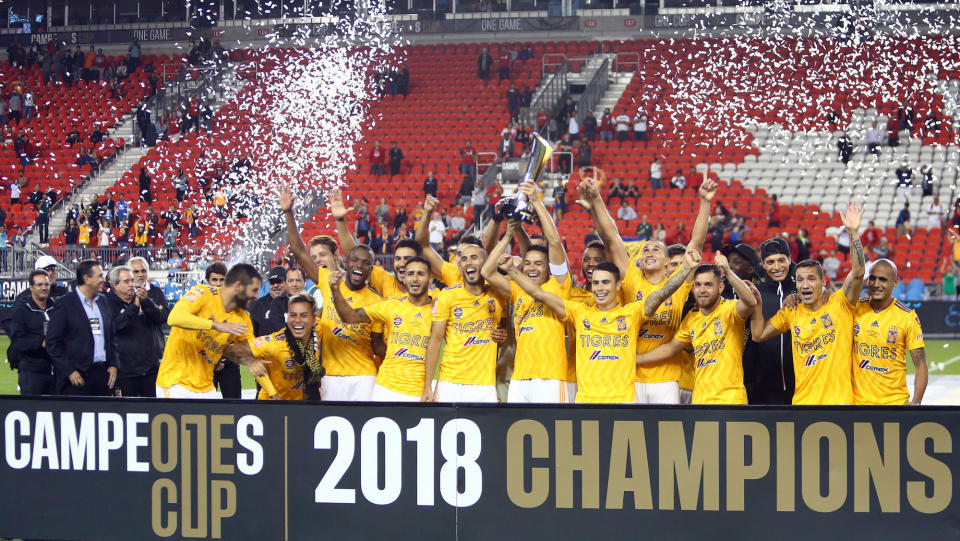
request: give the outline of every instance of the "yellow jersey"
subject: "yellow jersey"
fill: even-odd
[[[906,384],[906,357],[908,351],[924,348],[924,343],[921,326],[916,312],[897,300],[878,312],[871,307],[867,299],[862,299],[857,308],[853,330],[854,351],[853,368],[853,382],[854,404],[863,405],[895,405],[909,403],[910,394]]]
[[[564,335],[566,322],[541,302],[536,301],[518,285],[510,281],[510,299],[513,309],[513,324],[516,340],[516,351],[512,380],[541,379],[565,380],[568,372]],[[570,282],[569,278],[561,285],[553,276],[542,286],[543,290],[565,299]]]
[[[695,373],[692,400],[692,404],[747,404],[747,396],[743,381],[742,353],[745,345],[745,320],[736,311],[737,300],[723,299],[720,303],[709,315],[704,315],[700,309],[691,310],[683,320],[675,336],[678,341],[694,345]]]
[[[345,324],[339,316],[332,300],[332,293],[329,282],[330,270],[320,267],[318,271],[317,287],[321,290],[325,301],[320,319],[318,323],[322,331],[320,337],[322,344],[322,362],[327,375],[338,376],[376,375],[377,369],[371,344],[371,333],[381,333],[383,328],[378,324]],[[344,281],[340,281],[340,290],[346,301],[353,308],[366,306],[381,301],[382,297],[371,287],[365,286],[358,290],[351,290]]]
[[[684,390],[693,391],[695,379],[695,372],[694,359],[692,353],[686,349],[680,352],[681,375],[679,381],[679,387]]]
[[[577,383],[576,361],[577,359],[576,348],[576,327],[568,321],[565,325],[566,337],[567,367],[566,382]],[[571,287],[567,292],[565,299],[577,302],[582,303],[588,306],[595,306],[595,298],[591,292],[582,287]],[[568,278],[572,279],[572,276]]]
[[[817,311],[811,311],[802,302],[793,309],[783,308],[772,317],[771,324],[780,331],[792,333],[793,361],[796,384],[793,405],[840,405],[853,404],[852,369],[852,336],[855,306],[849,302],[842,289],[833,293],[825,304]]]
[[[382,325],[387,349],[385,356],[376,377],[377,384],[395,392],[418,397],[422,395],[425,381],[425,366],[426,350],[429,343],[431,324],[431,303],[417,307],[405,297],[387,299],[363,308],[372,322]]]
[[[268,376],[256,379],[262,386],[257,396],[258,400],[269,400],[273,394],[277,394],[281,400],[303,400],[303,371],[301,366],[295,362],[294,356],[286,340],[285,328],[274,333],[256,338],[248,342],[253,356],[269,362],[266,366]],[[317,355],[322,354],[319,350],[321,333],[318,323],[312,332],[316,333],[318,350]]]
[[[638,330],[643,320],[644,302],[639,301],[625,305],[619,304],[610,310],[602,311],[596,307],[573,301],[564,301],[567,321],[575,327],[577,358],[577,403],[634,403],[636,399],[635,386],[635,374]]]
[[[394,274],[387,271],[380,267],[375,267],[372,268],[369,280],[370,285],[385,298],[397,298],[406,296],[407,294],[405,287],[400,280],[398,280]],[[451,286],[462,283],[462,277],[456,265],[444,262],[441,268],[441,276],[439,277],[442,283]]]
[[[200,393],[214,390],[213,375],[215,366],[219,362],[226,347],[236,342],[248,341],[254,338],[252,332],[253,324],[247,311],[237,307],[229,313],[225,311],[219,289],[205,285],[196,285],[175,304],[168,317],[171,332],[167,341],[157,378],[157,386],[164,388],[180,385],[191,391]],[[238,323],[246,325],[247,331],[242,337],[212,330],[213,320],[220,322]]]
[[[692,282],[684,281],[677,290],[660,305],[654,315],[645,319],[639,331],[638,353],[646,353],[672,340],[682,320],[683,307],[692,288]],[[682,353],[661,362],[636,366],[636,380],[645,383],[656,383],[679,381],[681,374]],[[623,282],[621,293],[623,302],[627,303],[642,300],[665,285],[669,277],[657,284],[650,283],[635,264],[630,264]],[[681,266],[676,272],[685,272]]]
[[[440,278],[441,282],[448,286],[452,286],[463,283],[463,279],[458,266],[455,264],[443,262],[441,269],[441,274]]]
[[[478,295],[472,295],[463,285],[459,284],[440,291],[434,304],[432,322],[446,322],[445,342],[438,380],[454,383],[476,385],[496,385],[496,376],[497,344],[491,340],[491,332],[497,328],[503,312],[503,302],[489,289]]]

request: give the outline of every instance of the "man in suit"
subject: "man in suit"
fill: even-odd
[[[75,292],[66,295],[55,305],[46,337],[46,348],[54,363],[54,370],[58,394],[65,395],[110,396],[117,377],[117,359],[114,347],[114,323],[107,299],[101,294],[104,281],[103,267],[95,260],[83,260],[76,267],[77,288]]]

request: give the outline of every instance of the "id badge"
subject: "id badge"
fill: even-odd
[[[93,335],[102,335],[103,333],[101,326],[100,319],[98,318],[91,318],[89,319],[91,330]]]

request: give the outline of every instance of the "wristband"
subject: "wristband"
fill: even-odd
[[[557,276],[569,273],[567,261],[559,265],[549,264],[550,271],[553,276]]]

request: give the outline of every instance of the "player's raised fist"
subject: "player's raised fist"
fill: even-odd
[[[717,192],[719,185],[717,181],[707,176],[707,171],[704,169],[703,176],[703,181],[699,189],[699,195],[701,199],[706,202],[711,202]]]
[[[700,252],[692,249],[688,249],[685,254],[684,259],[684,265],[688,270],[692,270],[696,268],[700,263],[702,257]]]
[[[538,193],[538,189],[535,183],[529,180],[521,183],[518,187],[519,192],[523,194],[532,202],[539,199]]]
[[[282,212],[290,212],[292,209],[294,201],[294,198],[290,189],[289,186],[283,186],[279,194],[278,201]]]
[[[729,264],[727,258],[722,254],[717,254],[714,258],[714,262],[717,267],[725,274],[729,272]]]
[[[439,205],[439,199],[431,195],[427,195],[423,205],[424,215],[429,216]]]
[[[330,191],[330,210],[335,220],[342,220],[350,212],[354,210],[353,207],[346,207],[343,200],[343,195],[340,189],[335,189]]]
[[[330,272],[328,280],[331,287],[339,287],[340,282],[344,279],[344,272],[339,270],[334,270]]]

